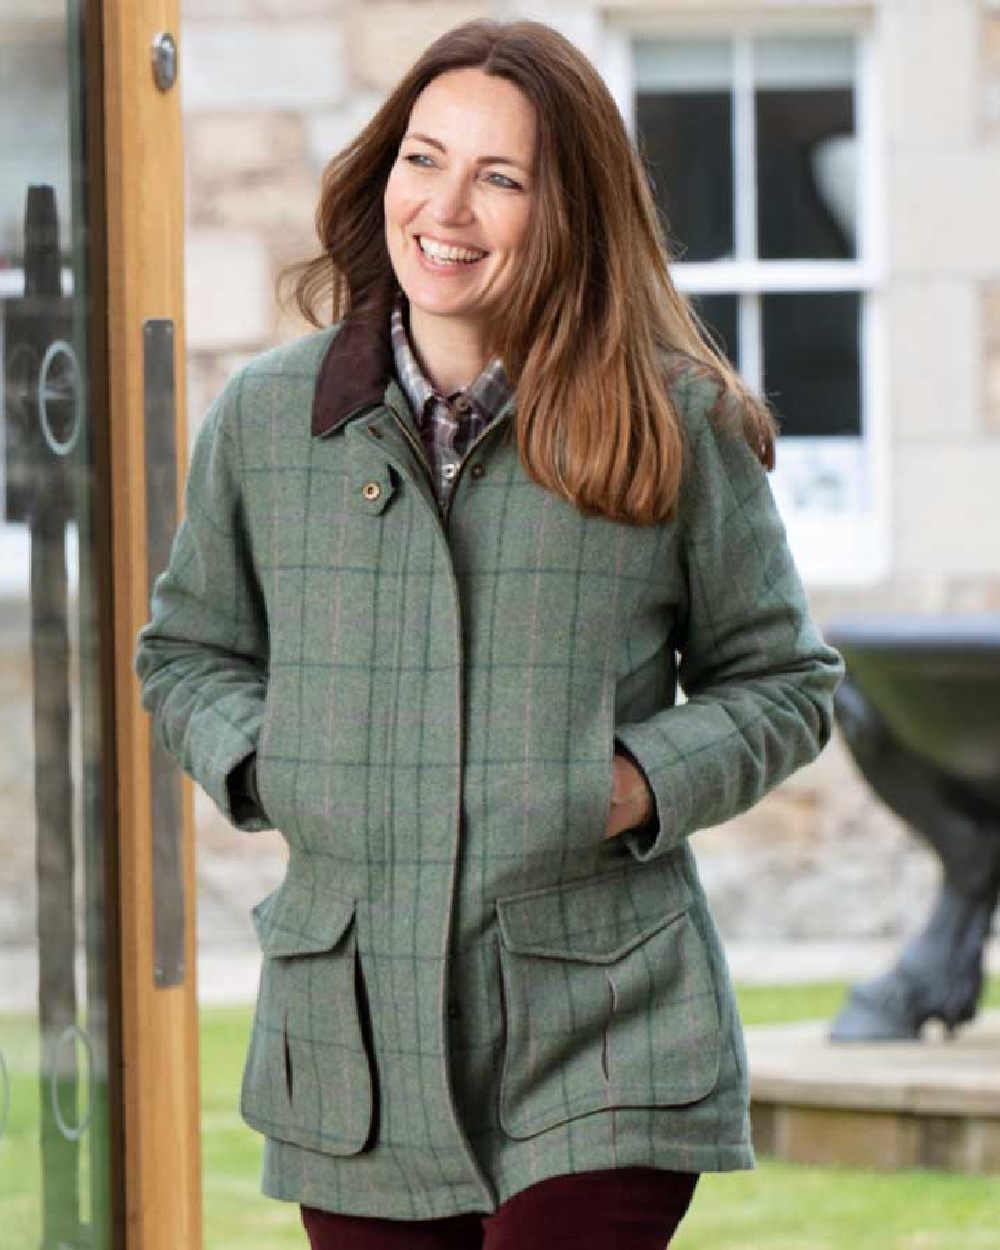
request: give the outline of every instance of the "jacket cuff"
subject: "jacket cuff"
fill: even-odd
[[[628,744],[617,734],[614,740],[615,751],[625,756],[642,774],[653,797],[653,806],[650,815],[641,823],[621,831],[617,836],[623,840],[636,858],[641,859],[651,857],[646,853],[655,842],[660,830],[659,801],[645,766]]]
[[[618,728],[616,740],[643,773],[654,796],[654,806],[657,818],[655,825],[649,823],[624,831],[619,835],[634,858],[640,862],[647,862],[673,849],[680,840],[677,830],[682,827],[683,815],[676,810],[676,784],[668,788],[665,779],[670,770],[656,767],[655,761],[662,758],[662,743],[648,740],[650,732],[649,726],[640,722]]]
[[[239,762],[227,775],[226,784],[229,801],[231,822],[238,828],[245,831],[254,831],[273,828],[261,802],[257,784],[256,766],[257,754],[255,750]]]

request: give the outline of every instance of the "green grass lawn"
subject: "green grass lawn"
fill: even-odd
[[[915,1170],[884,1174],[855,1169],[814,1168],[762,1158],[754,1171],[703,1175],[690,1213],[674,1241],[672,1250],[1000,1250],[1000,1179]],[[200,1036],[205,1250],[307,1250],[297,1205],[276,1202],[259,1194],[261,1140],[238,1117],[239,1084],[250,1021],[250,1007],[203,1009]],[[38,1246],[38,1165],[37,1096],[37,1034],[33,1020],[0,1016],[0,1036],[11,1074],[11,1118],[0,1146],[0,1248]],[[747,1025],[806,1019],[832,1019],[843,1002],[848,987],[841,982],[801,986],[737,987],[742,1017]],[[1000,1008],[1000,978],[990,980],[983,1009]]]
[[[803,985],[761,986],[736,986],[741,1017],[746,1025],[792,1022],[797,1020],[822,1019],[831,1021],[844,1004],[848,990],[847,982],[811,982]],[[981,1011],[1000,1009],[1000,976],[987,978],[980,1007]]]

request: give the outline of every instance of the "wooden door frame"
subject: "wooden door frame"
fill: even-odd
[[[151,728],[133,668],[137,632],[150,616],[146,548],[146,468],[144,435],[143,326],[148,318],[169,318],[174,324],[175,443],[178,485],[186,476],[184,285],[184,196],[181,97],[183,62],[179,0],[85,0],[102,48],[103,219],[106,229],[104,275],[106,306],[107,511],[110,525],[111,591],[114,745],[108,795],[114,797],[112,868],[119,944],[120,1050],[119,1092],[123,1139],[118,1154],[123,1180],[116,1250],[202,1250],[202,1210],[192,786],[183,785],[182,873],[184,901],[184,975],[180,984],[157,987],[154,977],[152,879]],[[180,74],[171,89],[160,91],[154,80],[151,55],[155,35],[169,31],[178,45]],[[182,485],[178,486],[177,515],[181,515]]]

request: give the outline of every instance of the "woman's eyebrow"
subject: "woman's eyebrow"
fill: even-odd
[[[521,169],[527,169],[522,163],[506,156],[492,155],[478,157],[477,164],[495,164],[499,163],[511,165]],[[404,135],[404,139],[412,139],[421,140],[436,148],[444,154],[447,150],[444,144],[428,135],[417,132],[411,132]]]

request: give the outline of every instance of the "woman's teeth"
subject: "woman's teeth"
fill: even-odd
[[[485,252],[443,245],[420,235],[417,241],[423,253],[436,263],[443,264],[453,264],[458,263],[471,264],[483,258]]]

